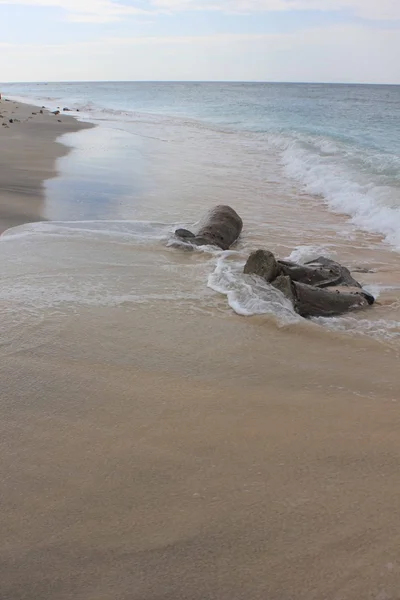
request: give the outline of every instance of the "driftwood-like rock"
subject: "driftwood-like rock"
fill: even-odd
[[[363,289],[361,285],[353,278],[349,270],[338,263],[329,259],[322,257],[305,265],[300,265],[291,262],[276,260],[271,251],[259,250],[252,253],[245,266],[244,273],[258,275],[284,294],[292,302],[295,312],[304,317],[333,317],[354,310],[365,308],[374,303],[374,297]]]
[[[185,229],[179,229],[175,231],[176,237],[185,242],[195,245],[212,245],[217,246],[223,250],[229,249],[234,242],[236,242],[242,230],[243,224],[242,220],[238,214],[230,207],[225,205],[219,205],[209,211],[200,224],[197,234]]]

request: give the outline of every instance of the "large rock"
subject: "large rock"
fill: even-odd
[[[229,206],[225,205],[218,205],[207,213],[207,214],[202,220],[196,235],[187,229],[179,229],[175,231],[176,237],[188,243],[195,245],[213,245],[225,250],[229,249],[234,242],[236,242],[242,230],[243,224],[242,220],[238,214]]]
[[[251,254],[244,268],[244,273],[258,275],[284,294],[292,303],[295,311],[303,317],[333,317],[354,310],[365,308],[374,303],[374,297],[363,289],[359,282],[354,279],[347,268],[332,260],[322,257],[305,265],[300,265],[286,261],[276,260],[271,252],[264,250],[257,250]]]

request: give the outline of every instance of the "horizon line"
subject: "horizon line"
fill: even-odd
[[[75,84],[94,83],[139,83],[158,84],[162,83],[171,84],[185,84],[189,83],[206,84],[256,84],[291,85],[343,85],[366,86],[400,86],[400,83],[353,82],[312,81],[287,81],[259,80],[182,80],[133,80],[123,80],[106,79],[102,80],[57,80],[27,81],[6,81],[0,82],[0,85],[24,84],[40,84],[44,85],[57,84],[66,84],[71,83]]]

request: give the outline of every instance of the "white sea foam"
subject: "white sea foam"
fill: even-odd
[[[307,139],[291,139],[275,136],[272,143],[281,148],[282,160],[286,174],[301,183],[307,193],[323,199],[332,211],[349,215],[353,224],[358,228],[373,233],[382,234],[388,242],[400,251],[400,182],[398,178],[400,162],[395,169],[396,156],[378,155],[366,150],[355,155],[357,150],[343,144],[333,144],[329,140]],[[370,171],[374,164],[374,172]]]
[[[378,340],[391,340],[395,341],[400,339],[400,321],[388,319],[373,320],[357,318],[350,315],[334,318],[314,318],[313,322],[329,330],[355,335],[361,335],[371,337]]]
[[[336,256],[336,252],[332,249],[329,249],[323,246],[316,246],[308,245],[304,246],[297,246],[285,260],[296,262],[300,264],[305,264],[305,263],[316,259],[321,256],[332,259]]]
[[[275,316],[279,325],[283,325],[299,321],[300,317],[295,314],[291,302],[277,290],[257,276],[251,276],[243,274],[243,262],[229,260],[233,254],[221,253],[214,270],[208,278],[208,286],[215,291],[226,296],[230,307],[238,314],[244,316],[267,314]]]
[[[123,221],[119,220],[111,221],[95,221],[56,221],[32,223],[26,224],[6,230],[0,237],[1,243],[13,242],[18,238],[23,239],[37,236],[75,238],[92,239],[94,238],[101,239],[105,238],[111,241],[122,243],[125,241],[129,243],[136,241],[151,243],[155,241],[167,240],[175,226],[174,224],[145,221]]]
[[[60,222],[28,224],[8,230],[0,238],[1,255],[0,274],[3,284],[0,289],[0,302],[3,310],[36,313],[50,309],[61,309],[76,310],[81,306],[92,307],[130,305],[168,301],[179,303],[194,304],[199,300],[198,280],[204,285],[206,265],[180,265],[174,259],[174,255],[166,250],[166,242],[174,224],[157,223],[146,221],[83,221],[79,222]],[[192,285],[187,284],[186,271],[190,273]]]

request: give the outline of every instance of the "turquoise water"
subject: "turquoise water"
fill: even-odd
[[[51,107],[79,108],[81,117],[98,122],[104,122],[123,131],[133,133],[141,126],[140,135],[171,140],[171,128],[179,132],[181,142],[196,128],[203,131],[206,137],[209,132],[232,133],[245,152],[258,152],[262,161],[266,155],[274,154],[278,157],[283,176],[294,182],[300,191],[318,197],[336,212],[348,214],[356,227],[384,235],[389,243],[400,249],[400,86],[299,84],[195,83],[112,83],[11,84],[2,86],[3,93],[26,99]],[[135,147],[125,143],[124,148],[135,158]],[[147,187],[143,177],[136,176],[136,185]],[[121,173],[117,182],[127,177]],[[122,191],[129,194],[129,186]]]
[[[313,136],[321,136],[375,150],[399,158],[400,150],[400,86],[302,84],[222,83],[114,83],[11,84],[2,86],[4,92],[16,95],[22,94],[40,100],[64,103],[94,112],[101,111],[117,114],[137,112],[155,114],[164,114],[197,119],[211,124],[261,133],[298,133]]]

